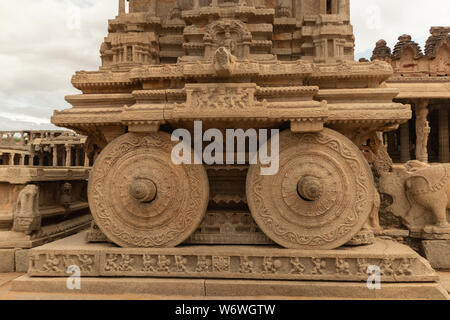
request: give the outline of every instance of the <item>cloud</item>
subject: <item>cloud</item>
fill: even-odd
[[[39,122],[46,123],[50,128],[50,117],[54,110],[70,107],[64,100],[65,95],[79,93],[70,84],[71,77],[76,70],[96,70],[100,64],[99,51],[100,45],[107,33],[107,20],[113,18],[117,12],[117,2],[109,0],[92,1],[72,0],[19,0],[12,2],[0,1],[0,68],[1,72],[0,81],[0,115],[2,119],[0,131],[7,127],[11,127],[11,123],[23,125],[40,128]],[[3,119],[9,119],[10,123],[6,123]]]
[[[107,33],[107,20],[116,17],[118,4],[117,0],[18,0],[14,1],[0,1],[0,94],[0,130],[21,125],[41,128],[41,123],[49,126],[51,113],[56,109],[64,109],[69,107],[63,96],[78,93],[70,84],[71,77],[76,70],[96,70],[100,64],[99,47]],[[356,38],[356,58],[363,57],[369,58],[377,40],[384,38],[392,48],[398,36],[404,33],[408,33],[423,46],[432,25],[449,25],[450,0],[352,0],[352,17]]]
[[[395,45],[399,36],[403,34],[410,34],[414,41],[418,42],[423,47],[429,35],[430,26],[446,26],[450,25],[450,1],[446,0],[432,0],[428,1],[418,0],[353,0],[351,3],[351,17],[356,40],[355,55],[357,59],[361,57],[370,58],[371,54],[376,42],[381,39],[385,40],[392,49]]]
[[[7,131],[38,130],[66,130],[63,128],[59,128],[49,123],[41,123],[34,121],[37,119],[30,119],[33,121],[27,121],[24,119],[21,120],[20,117],[7,115],[7,117],[3,117],[0,113],[0,131]]]

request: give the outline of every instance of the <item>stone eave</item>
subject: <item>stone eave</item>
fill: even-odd
[[[400,81],[391,81],[391,79],[385,83],[388,88],[395,88],[399,90],[399,94],[395,99],[450,99],[450,78],[446,77],[448,81],[426,81],[424,78],[424,81],[418,80],[421,78],[414,78],[414,80]]]

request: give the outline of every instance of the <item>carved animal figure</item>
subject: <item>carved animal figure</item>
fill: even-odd
[[[391,196],[394,202],[386,209],[401,218],[405,224],[411,231],[416,232],[424,231],[427,233],[450,233],[450,224],[448,223],[447,210],[450,209],[450,164],[429,165],[418,161],[411,161],[404,165],[394,165],[391,172],[382,173],[380,179],[380,192]]]
[[[41,216],[39,210],[39,190],[38,186],[34,185],[28,185],[19,193],[18,198],[13,211],[13,216],[14,220],[13,225],[13,231],[20,232],[30,235],[34,231],[39,230],[41,225]]]

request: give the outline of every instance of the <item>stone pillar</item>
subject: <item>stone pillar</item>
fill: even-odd
[[[346,1],[342,0],[338,0],[338,14],[340,15],[344,15],[346,14],[346,10],[345,5],[346,7]]]
[[[320,14],[326,14],[327,10],[327,0],[319,0],[319,6]]]
[[[315,39],[313,41],[315,48],[315,62],[324,62],[326,61],[327,53],[326,49],[327,41],[323,39]]]
[[[119,15],[125,14],[125,0],[119,0]]]
[[[81,149],[77,148],[75,150],[75,166],[78,166],[76,167],[80,166],[80,150]]]
[[[209,60],[212,59],[213,55],[212,46],[213,44],[212,39],[210,36],[206,35],[204,37],[204,41],[205,49],[204,54],[205,60]]]
[[[58,157],[57,146],[52,146],[53,151],[52,164],[54,167],[58,166]]]
[[[86,153],[85,151],[84,167],[89,167],[90,165],[90,161],[88,155],[87,151]]]
[[[71,165],[71,146],[69,145],[65,145],[65,152],[66,150],[65,157],[65,165],[66,167],[70,167]]]
[[[154,0],[152,2],[151,0],[150,9],[150,14],[151,16],[155,16],[157,13],[157,2],[158,1]]]
[[[405,163],[411,160],[410,157],[410,137],[409,126],[409,122],[407,122],[401,125],[400,126],[400,162]]]
[[[332,0],[331,3],[332,1],[331,13],[334,14],[338,14],[339,12],[339,7],[338,0]]]
[[[14,164],[14,159],[15,155],[14,153],[10,153],[9,156],[9,165],[13,166]]]
[[[428,151],[427,149],[428,145],[428,141],[431,130],[427,117],[429,112],[428,107],[428,101],[420,101],[415,105],[416,121],[416,134],[417,138],[416,145],[416,160],[426,163],[428,163]]]
[[[247,60],[250,55],[250,49],[252,42],[252,37],[251,33],[248,33],[243,36],[243,56]]]
[[[21,154],[20,157],[20,166],[24,166],[25,164],[25,154]]]
[[[439,111],[439,161],[442,163],[446,163],[450,162],[449,139],[449,130],[448,119],[449,115],[447,106],[441,104]]]

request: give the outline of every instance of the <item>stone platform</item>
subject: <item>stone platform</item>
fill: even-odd
[[[160,299],[164,296],[168,299],[268,299],[401,299],[442,300],[449,299],[448,293],[437,283],[386,283],[382,285],[380,290],[369,290],[365,283],[322,281],[280,281],[258,280],[231,280],[209,279],[179,279],[169,278],[165,279],[147,278],[81,278],[81,290],[67,290],[66,278],[38,278],[25,275],[12,281],[11,294],[27,293],[42,294],[43,299],[48,294],[70,295],[71,300],[88,295],[92,295],[93,299],[99,298],[95,295],[104,295],[108,299],[120,299],[128,295],[134,295],[133,299],[139,298]]]
[[[69,266],[76,265],[80,268],[82,288],[78,293],[89,294],[126,294],[137,293],[161,295],[205,296],[209,297],[226,296],[271,296],[361,299],[383,298],[390,299],[448,299],[448,294],[438,283],[439,278],[428,262],[408,247],[392,241],[377,239],[373,245],[361,247],[344,247],[336,250],[312,251],[283,249],[273,246],[182,246],[175,248],[147,249],[136,249],[118,248],[111,244],[86,244],[86,231],[76,235],[30,250],[28,275],[24,276],[13,281],[11,290],[23,292],[67,292],[66,281],[69,274],[65,272]],[[369,265],[378,265],[381,271],[381,290],[369,290],[366,285],[368,277],[366,270]]]

